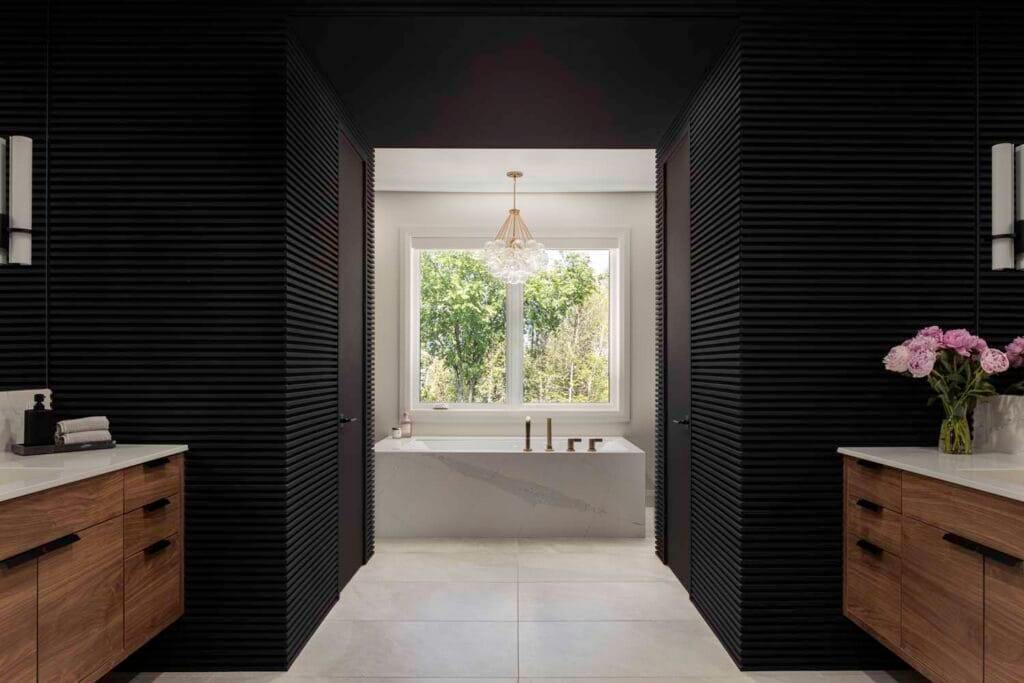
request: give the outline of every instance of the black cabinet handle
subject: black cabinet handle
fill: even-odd
[[[144,469],[152,469],[164,466],[170,463],[170,457],[163,457],[143,463]]]
[[[344,415],[340,415],[339,421],[341,424],[345,424],[359,421],[357,417],[349,417]]]
[[[170,541],[166,539],[162,539],[144,548],[143,552],[147,555],[152,555],[160,552],[172,545]]]
[[[944,533],[943,540],[968,550],[979,553],[984,557],[991,559],[1010,566],[1015,566],[1021,563],[1021,559],[1016,557],[981,544],[961,536],[951,533]]]
[[[881,512],[881,506],[866,499],[861,498],[856,501],[856,505],[873,512]]]
[[[678,425],[690,425],[690,418],[689,416],[679,419],[673,419],[672,422]]]
[[[143,506],[143,511],[147,513],[153,512],[169,505],[170,503],[169,498],[162,498],[152,502]]]
[[[6,568],[11,569],[19,565],[37,558],[47,553],[70,545],[80,540],[80,536],[76,534],[69,534],[16,555],[3,560],[2,563]]]
[[[857,464],[867,469],[877,470],[882,468],[882,465],[868,460],[859,459],[856,460]]]
[[[857,546],[870,553],[877,556],[881,555],[883,552],[882,548],[868,541],[863,539],[859,539],[856,543]]]

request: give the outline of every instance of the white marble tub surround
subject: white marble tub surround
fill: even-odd
[[[524,437],[421,437],[410,439],[384,439],[376,444],[376,534],[380,538],[644,537],[645,452],[621,437],[604,437],[594,454],[587,452],[587,435],[574,453],[566,452],[566,437],[554,438],[555,452],[545,452],[545,437],[533,436],[530,452],[523,452]]]
[[[1024,502],[1024,455],[995,452],[976,452],[972,455],[954,455],[942,453],[936,448],[908,447],[839,447],[839,453],[974,489]]]

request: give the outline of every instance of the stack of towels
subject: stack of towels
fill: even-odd
[[[55,438],[55,443],[61,445],[112,441],[112,437],[108,418],[104,416],[95,416],[82,418],[65,420],[57,422]]]

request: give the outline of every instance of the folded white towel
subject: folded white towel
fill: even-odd
[[[93,416],[83,418],[64,420],[57,422],[56,435],[63,435],[78,432],[105,430],[109,431],[110,424],[106,416]]]
[[[62,445],[82,443],[101,442],[112,441],[112,434],[106,430],[94,430],[90,431],[74,432],[69,434],[57,435],[56,440],[57,444]]]

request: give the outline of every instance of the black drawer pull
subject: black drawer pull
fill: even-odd
[[[881,506],[866,499],[861,498],[856,501],[856,505],[863,508],[873,512],[879,512],[883,509]]]
[[[162,457],[157,459],[143,463],[143,469],[152,469],[161,467],[170,463],[170,457]]]
[[[1021,563],[1021,559],[952,533],[947,533],[943,535],[943,540],[971,551],[976,552],[987,558],[991,559],[1010,566],[1015,566]]]
[[[153,512],[169,505],[170,503],[169,498],[162,498],[150,503],[143,506],[143,511],[147,513]]]
[[[878,470],[882,468],[881,464],[866,460],[859,459],[856,460],[857,464],[867,469]]]
[[[76,534],[69,534],[69,535],[59,538],[3,560],[2,564],[7,568],[11,569],[19,565],[37,558],[47,553],[70,545],[80,540],[80,536]]]
[[[857,546],[870,553],[877,556],[881,555],[883,553],[883,549],[880,547],[863,539],[859,539],[856,543]]]
[[[158,553],[172,545],[170,541],[166,539],[162,539],[144,548],[143,552],[147,555],[152,555]]]

